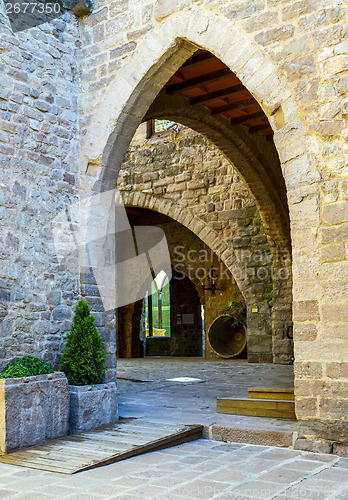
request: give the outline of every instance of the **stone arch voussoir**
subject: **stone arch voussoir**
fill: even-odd
[[[174,204],[172,201],[158,198],[147,194],[124,192],[122,195],[124,205],[126,206],[149,209],[168,216],[189,230],[211,249],[230,271],[243,295],[248,300],[251,294],[250,289],[250,284],[244,268],[238,260],[232,248],[212,229],[207,224],[185,209]]]

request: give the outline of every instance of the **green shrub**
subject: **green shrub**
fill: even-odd
[[[90,313],[90,309],[87,303],[84,299],[80,299],[75,309],[75,313],[64,352],[60,361],[60,368],[66,375],[70,384],[75,385],[92,385],[104,382],[106,369],[105,362],[104,345],[94,323],[95,319]]]
[[[221,310],[221,314],[227,314],[227,320],[231,320],[231,326],[236,327],[240,325],[242,326],[246,326],[247,319],[246,316],[246,305],[243,299],[240,294],[241,293],[236,292],[232,298],[232,300],[228,302],[227,307]]]
[[[16,359],[9,363],[1,373],[1,378],[15,378],[47,374],[53,373],[54,371],[52,367],[48,363],[36,358],[32,356],[24,356],[26,357]]]

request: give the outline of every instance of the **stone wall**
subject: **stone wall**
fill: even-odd
[[[30,354],[38,356],[55,365],[63,347],[64,337],[63,332],[68,330],[74,306],[79,292],[79,280],[78,261],[73,272],[59,266],[53,244],[51,221],[66,205],[78,200],[78,135],[77,118],[79,69],[77,63],[78,35],[78,21],[72,13],[68,12],[58,19],[39,27],[12,34],[5,16],[0,17],[0,185],[0,368],[14,357]],[[0,6],[1,13],[4,8],[3,2]]]

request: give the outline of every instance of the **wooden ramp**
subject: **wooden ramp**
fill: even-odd
[[[0,456],[0,462],[25,467],[61,473],[70,474],[106,465],[148,452],[158,450],[201,438],[203,425],[188,425],[166,424],[152,422],[141,419],[126,419],[108,425],[55,440],[48,443],[23,450]]]

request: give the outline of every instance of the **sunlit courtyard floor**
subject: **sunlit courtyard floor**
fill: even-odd
[[[193,442],[132,458],[106,466],[73,475],[65,475],[4,464],[0,464],[0,498],[27,500],[37,499],[112,500],[196,500],[200,499],[237,500],[310,500],[348,500],[348,459],[276,447],[239,443],[227,443],[206,439],[201,439]],[[208,362],[197,359],[143,359],[139,360],[120,360],[118,365],[120,414],[125,417],[145,417],[154,421],[179,421],[183,423],[202,423],[209,427],[215,423],[221,426],[250,429],[246,435],[253,430],[264,429],[267,436],[281,429],[291,431],[296,423],[288,421],[275,421],[267,419],[218,415],[215,410],[216,396],[246,396],[247,386],[292,387],[292,368],[288,366],[262,365],[251,365],[241,361]],[[200,382],[188,384],[166,380],[179,377],[200,378]]]
[[[216,399],[227,397],[247,397],[247,387],[288,388],[293,388],[293,367],[288,365],[250,364],[245,360],[232,360],[208,361],[201,358],[143,358],[139,359],[118,359],[118,387],[120,416],[125,417],[147,417],[153,420],[170,421],[187,424],[199,423],[207,426],[218,425],[218,426],[291,431],[296,431],[296,422],[284,420],[217,414],[216,409]],[[167,380],[180,377],[187,377],[199,379],[189,383]]]

